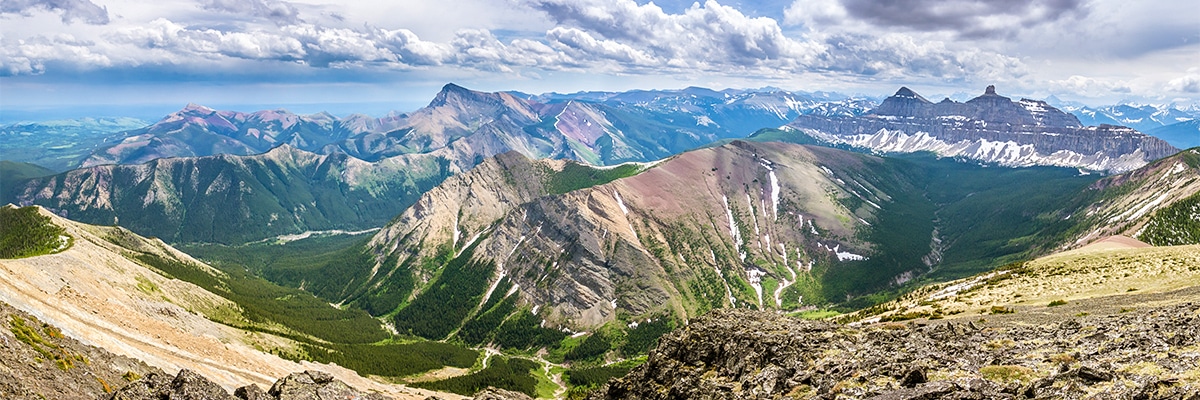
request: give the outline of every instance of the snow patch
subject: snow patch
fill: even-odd
[[[748,281],[755,291],[757,296],[757,301],[760,308],[762,307],[763,290],[761,285],[762,277],[767,274],[765,271],[757,269],[746,269],[745,271],[747,275]]]
[[[507,272],[502,267],[497,269],[500,271],[498,276],[495,280],[490,286],[481,300],[480,307],[488,301],[491,297],[493,293],[500,283],[506,276]],[[486,311],[481,309],[480,312]]]
[[[775,171],[771,170],[768,175],[769,177],[771,190],[772,212],[775,220],[778,221],[778,208],[780,197],[780,187]]]
[[[744,262],[746,254],[741,250],[743,243],[740,233],[728,202],[727,196],[723,195],[722,199],[726,211],[730,229],[731,237],[735,245],[735,248],[738,249],[740,256]]]
[[[969,290],[980,283],[999,275],[1008,274],[1010,271],[1001,271],[987,274],[973,279],[948,286],[932,294],[928,298],[928,300],[937,300],[952,297],[963,291]]]

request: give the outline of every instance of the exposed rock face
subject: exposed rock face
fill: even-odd
[[[208,380],[192,371],[183,369],[173,378],[166,374],[156,373],[147,376],[140,380],[133,382],[112,394],[108,399],[115,400],[162,400],[189,399],[234,400],[235,398],[228,393],[219,385]]]
[[[880,152],[903,152],[932,151],[944,156],[957,156],[1009,166],[1050,165],[1114,172],[1124,172],[1138,168],[1149,162],[1179,152],[1176,148],[1161,140],[1126,127],[1107,125],[1083,127],[1077,118],[1042,101],[1027,99],[1013,101],[996,93],[990,85],[983,95],[961,104],[948,99],[934,104],[907,88],[902,88],[871,112],[860,117],[842,117],[802,116],[786,126],[827,142],[868,148]]]
[[[771,313],[729,309],[717,310],[681,330],[665,336],[646,362],[624,377],[613,381],[593,395],[592,399],[711,399],[844,398],[912,399],[1081,398],[1091,396],[1110,398],[1183,399],[1200,395],[1195,343],[1200,337],[1200,305],[1192,303],[1102,317],[1076,318],[1032,324],[987,325],[974,322],[952,322],[924,326],[897,324],[854,329],[825,322],[802,321]]]
[[[45,324],[34,316],[16,309],[6,303],[0,302],[0,398],[15,400],[32,400],[56,398],[97,398],[125,383],[128,377],[156,374],[161,371],[140,361],[116,355],[102,349],[85,345],[74,339],[66,336],[58,328]]]
[[[519,392],[515,392],[507,390],[494,388],[488,388],[474,397],[473,400],[533,400],[529,396]]]
[[[335,379],[331,375],[317,371],[310,371],[294,373],[277,381],[268,392],[264,392],[254,384],[239,388],[231,395],[218,385],[191,371],[184,369],[174,378],[161,373],[154,373],[130,384],[108,396],[109,400],[267,400],[330,400],[339,399],[384,400],[389,398],[379,394],[360,392]]]

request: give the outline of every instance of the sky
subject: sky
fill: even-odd
[[[774,87],[799,91],[833,91],[853,95],[886,96],[905,85],[932,99],[973,97],[991,83],[1008,97],[1051,97],[1095,106],[1122,102],[1200,105],[1200,1],[1078,0],[721,0],[693,1],[589,0],[295,0],[0,0],[0,111],[103,110],[110,115],[133,109],[175,110],[190,102],[236,109],[285,107],[300,112],[330,111],[381,114],[389,110],[409,111],[427,103],[445,82],[483,91],[517,90],[529,93],[704,87],[716,89]]]

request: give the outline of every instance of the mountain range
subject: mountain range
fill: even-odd
[[[651,397],[674,390],[658,378],[675,375],[697,386],[679,390],[770,396],[795,393],[887,394],[937,380],[982,397],[1019,392],[1052,395],[1047,386],[978,385],[920,375],[871,353],[821,354],[830,377],[780,372],[799,353],[741,357],[746,368],[709,365],[682,368],[694,354],[765,350],[728,325],[761,323],[813,334],[762,337],[771,344],[818,338],[843,342],[890,335],[891,327],[858,331],[790,323],[776,314],[799,312],[851,312],[842,321],[864,324],[943,318],[1035,310],[1033,289],[976,299],[928,299],[929,292],[986,282],[987,288],[1003,287],[996,274],[1019,273],[1041,289],[1064,275],[1110,292],[1136,281],[1115,267],[1092,271],[1025,261],[1066,250],[1094,262],[1091,244],[1119,234],[1160,247],[1200,243],[1200,149],[1182,150],[1126,126],[1091,126],[1043,101],[1002,97],[991,87],[972,100],[931,102],[906,87],[881,102],[775,90],[715,91],[704,89],[530,95],[516,92],[477,93],[450,83],[424,109],[382,117],[297,115],[282,110],[241,113],[192,105],[140,130],[89,136],[99,147],[80,162],[86,166],[58,173],[32,164],[0,161],[0,196],[17,204],[43,206],[0,210],[6,228],[0,246],[39,244],[2,265],[4,302],[28,313],[169,371],[194,366],[228,388],[296,372],[292,361],[338,364],[327,370],[351,384],[393,390],[361,375],[471,396],[490,382],[521,393],[562,396],[569,388],[593,387],[637,364],[663,333],[682,326],[628,380],[615,382],[602,393]],[[977,349],[967,359],[928,364],[928,371],[958,368],[977,379],[987,357],[1010,357],[1008,341],[1030,345],[1016,333],[981,346],[987,331],[962,339]],[[849,382],[864,363],[879,364],[894,381]],[[1089,372],[1074,364],[1045,376],[1071,383]],[[1146,262],[1156,256],[1129,251],[1103,262]],[[1172,268],[1190,263],[1190,249],[1162,257]],[[1147,320],[1194,311],[1164,308],[1136,318]],[[1118,330],[1137,325],[1118,316],[1101,322]],[[943,334],[916,330],[904,334],[927,342]],[[45,226],[20,221],[17,215],[39,215]],[[729,308],[773,311],[769,314],[715,311]],[[1104,367],[1107,372],[1141,379],[1138,373]],[[898,349],[904,344],[885,338],[879,348]],[[196,361],[205,350],[223,362]],[[1138,283],[1134,291],[1167,293]]]
[[[1122,104],[1094,107],[1090,107],[1080,104],[1059,102],[1049,98],[1052,103],[1059,104],[1060,108],[1077,116],[1081,122],[1087,125],[1097,125],[1104,124],[1128,126],[1143,132],[1148,132],[1161,127],[1196,119],[1200,111],[1195,108],[1184,108],[1167,105],[1133,104]]]
[[[1151,129],[1147,133],[1151,135],[1162,139],[1179,148],[1185,148],[1200,147],[1200,119],[1194,119]]]
[[[94,152],[81,163],[85,166],[108,164],[136,164],[164,157],[203,156],[222,154],[247,155],[260,153],[282,144],[321,154],[340,152],[368,161],[404,154],[425,153],[445,148],[461,155],[460,168],[467,169],[483,158],[513,149],[533,158],[565,158],[585,161],[598,165],[658,159],[720,139],[742,137],[761,127],[776,127],[803,113],[854,115],[869,108],[870,102],[852,99],[828,103],[788,91],[715,91],[693,87],[685,90],[535,96],[509,92],[483,93],[448,83],[425,108],[409,113],[393,113],[378,119],[359,114],[340,119],[329,114],[297,115],[280,109],[247,113],[217,110],[192,104],[147,127],[127,132],[120,142]]]
[[[93,224],[120,225],[145,235],[157,237],[173,242],[243,243],[273,236],[319,230],[360,230],[378,227],[403,210],[425,191],[435,186],[454,172],[448,159],[432,154],[417,154],[393,157],[371,163],[340,153],[322,155],[306,152],[284,144],[262,154],[245,156],[219,155],[200,157],[158,158],[145,163],[132,165],[110,164],[81,168],[58,174],[13,182],[4,188],[14,204],[44,206],[63,216]]]
[[[685,321],[714,308],[788,309],[858,303],[871,294],[913,282],[966,276],[1034,255],[1076,246],[1113,234],[1134,235],[1153,220],[1154,211],[1199,195],[1200,164],[1190,150],[1135,171],[1098,180],[1063,168],[995,169],[919,155],[902,158],[883,158],[835,149],[773,142],[739,142],[688,152],[654,164],[631,164],[605,169],[567,161],[531,160],[517,153],[502,154],[442,183],[374,235],[359,251],[367,257],[314,268],[265,271],[264,276],[289,287],[304,286],[331,302],[356,305],[377,316],[392,318],[398,330],[431,339],[462,338],[483,324],[487,333],[503,320],[533,314],[541,324],[577,332],[661,317]],[[486,333],[463,340],[484,345],[493,339]]]
[[[931,151],[945,157],[958,157],[1005,166],[1049,165],[1119,173],[1139,168],[1149,162],[1175,153],[1179,150],[1164,141],[1126,127],[1109,125],[1082,126],[1078,119],[1042,101],[1027,99],[1015,101],[996,93],[994,87],[989,86],[982,95],[961,104],[947,98],[935,104],[907,88],[902,88],[869,113],[859,117],[836,117],[802,116],[787,125],[786,129],[803,133],[824,142],[868,149],[877,152],[902,152]]]

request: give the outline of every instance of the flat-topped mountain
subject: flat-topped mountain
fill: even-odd
[[[992,85],[982,95],[963,103],[947,99],[934,103],[907,88],[902,88],[870,112],[859,117],[827,117],[808,115],[801,116],[785,127],[825,142],[864,148],[879,152],[904,152],[931,151],[945,157],[957,157],[1014,167],[1036,165],[1060,166],[1117,173],[1136,169],[1151,161],[1176,153],[1178,149],[1161,140],[1126,127],[1108,125],[1082,126],[1076,117],[1051,106],[1044,101],[1025,99],[1014,101],[997,93]]]

